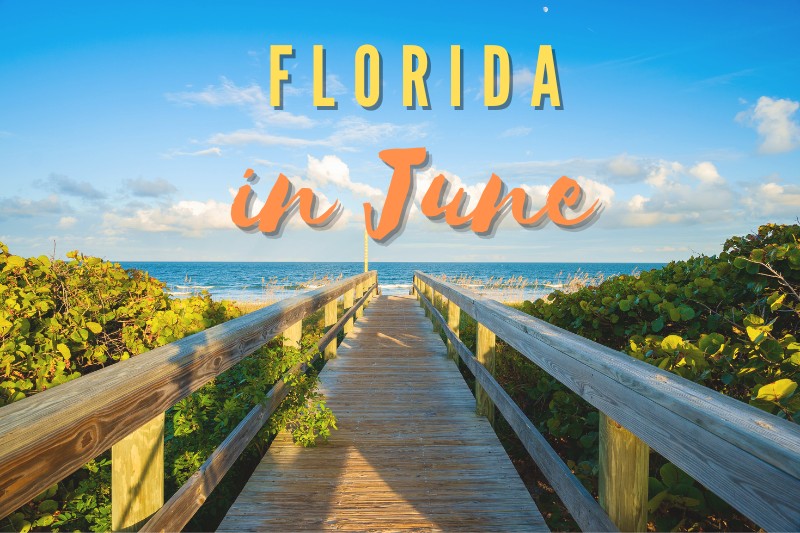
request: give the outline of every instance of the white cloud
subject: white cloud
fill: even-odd
[[[711,185],[724,183],[725,180],[720,176],[716,167],[713,163],[707,161],[705,162],[700,162],[689,170],[689,173],[694,176],[703,183]]]
[[[141,177],[136,179],[128,180],[124,183],[128,189],[134,196],[143,197],[149,197],[154,198],[168,195],[177,191],[174,185],[162,178],[158,178],[153,180],[148,180]]]
[[[164,159],[170,159],[174,157],[185,156],[193,157],[208,156],[213,155],[218,157],[222,156],[222,150],[218,147],[211,147],[209,148],[191,152],[177,150],[173,150],[167,153],[163,154]]]
[[[93,200],[97,200],[106,198],[106,194],[98,190],[90,183],[86,181],[77,181],[63,175],[51,174],[49,178],[50,185],[58,192],[66,195]]]
[[[755,127],[761,138],[759,149],[760,153],[779,153],[791,151],[800,147],[800,127],[797,122],[792,119],[792,115],[800,108],[800,102],[787,99],[773,99],[766,96],[761,96],[753,107],[736,115],[736,119],[740,122]]]
[[[169,93],[165,95],[167,99],[173,102],[185,105],[204,105],[213,107],[234,106],[246,109],[258,126],[262,127],[268,124],[275,126],[297,128],[309,128],[315,125],[315,121],[304,115],[297,115],[281,110],[275,110],[269,105],[269,101],[261,87],[257,83],[246,87],[240,87],[228,79],[223,77],[219,86],[212,85],[201,91],[188,91],[176,93]]]
[[[345,190],[360,198],[367,199],[378,199],[384,197],[384,191],[364,183],[355,182],[351,180],[349,168],[341,159],[333,155],[326,155],[321,160],[309,155],[308,160],[307,178],[314,189],[331,185],[340,190]]]
[[[733,220],[742,211],[738,201],[739,195],[725,183],[713,164],[709,162],[700,163],[687,170],[684,165],[676,161],[661,160],[649,170],[646,181],[651,188],[649,195],[635,194],[617,209],[605,215],[611,226],[653,226],[659,224],[676,224],[694,222],[709,222]]]
[[[230,204],[211,200],[205,202],[186,200],[182,200],[167,206],[157,206],[135,210],[132,214],[108,213],[104,214],[104,223],[107,233],[112,234],[117,233],[120,229],[159,233],[160,232],[177,232],[185,236],[196,237],[204,235],[208,230],[229,229],[235,228],[230,216]]]
[[[531,133],[532,128],[523,126],[516,127],[510,128],[500,134],[500,138],[505,138],[518,137],[525,136]]]
[[[71,211],[69,205],[65,203],[55,194],[52,194],[43,199],[37,200],[26,199],[17,197],[5,198],[0,198],[0,220],[3,220],[14,217],[29,217],[40,216],[48,214],[58,214]]]
[[[59,228],[68,229],[73,227],[77,221],[76,217],[67,216],[61,217],[58,223]]]
[[[615,157],[608,161],[607,168],[608,172],[613,176],[628,179],[642,176],[644,174],[644,170],[638,159],[629,156],[625,153]]]
[[[683,165],[678,162],[672,162],[660,160],[649,169],[645,182],[653,187],[660,188],[668,187],[674,183],[674,177],[678,174],[684,171]]]
[[[365,143],[374,144],[381,142],[387,139],[417,139],[424,138],[427,133],[427,124],[418,124],[402,125],[391,123],[374,123],[358,117],[345,117],[337,122],[334,126],[334,130],[329,136],[316,139],[311,139],[270,134],[258,129],[248,129],[212,135],[207,141],[212,144],[237,145],[257,144],[267,146],[305,147],[316,146],[334,147],[343,150],[351,151]]]
[[[345,94],[349,92],[344,84],[340,80],[338,76],[334,74],[330,74],[326,76],[326,95],[335,96]]]
[[[751,212],[757,216],[791,216],[795,217],[800,216],[800,186],[794,185],[784,185],[774,182],[769,182],[748,188],[748,193],[743,198],[743,203]]]

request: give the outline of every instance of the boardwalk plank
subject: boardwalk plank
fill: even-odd
[[[447,350],[412,297],[382,296],[376,298],[338,349],[338,354],[321,373],[321,388],[338,419],[339,430],[334,432],[328,443],[305,450],[294,445],[286,432],[278,436],[221,524],[219,530],[252,531],[346,530],[361,531],[431,530],[490,531],[546,531],[545,523],[488,422],[475,414],[475,400],[447,354]]]

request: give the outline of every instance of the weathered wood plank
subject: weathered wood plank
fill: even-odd
[[[774,530],[800,530],[800,508],[795,504],[800,498],[800,427],[738,401],[642,362],[503,305],[417,271],[420,280],[431,284],[475,319],[483,323],[510,345],[597,408],[621,424],[661,454],[762,527]]]
[[[333,300],[324,306],[324,326],[332,326],[337,322],[338,304],[338,300]],[[330,342],[324,349],[324,354],[325,360],[336,356],[337,349],[337,342]]]
[[[270,389],[264,402],[254,407],[203,464],[154,516],[145,524],[141,531],[181,531],[202,505],[236,460],[284,399],[290,389],[285,380],[281,379]],[[319,340],[315,349],[317,353],[311,359],[309,363],[298,364],[287,372],[288,375],[304,372],[323,354],[327,346],[336,341],[338,330],[342,329],[345,323],[355,312],[357,308],[363,306],[367,298],[366,294]]]
[[[365,531],[389,530],[516,531],[544,529],[544,522],[488,422],[474,413],[474,400],[461,376],[446,355],[446,350],[411,297],[377,296],[340,347],[337,358],[330,361],[320,375],[322,391],[339,422],[328,443],[307,450],[294,445],[286,432],[279,435],[220,526],[221,531],[285,531],[339,529]]]
[[[516,434],[531,457],[536,463],[572,516],[583,531],[616,531],[616,527],[594,498],[572,472],[524,413],[491,374],[459,338],[454,330],[446,328],[445,333],[459,357],[465,363],[497,408]],[[434,319],[444,324],[444,318],[439,312],[433,312]]]
[[[350,289],[344,293],[343,298],[343,307],[345,312],[352,307],[355,299],[355,289]],[[349,334],[352,330],[354,325],[354,321],[352,317],[346,321],[343,330],[345,335]]]
[[[494,375],[495,367],[495,345],[496,341],[495,334],[481,323],[477,323],[476,358],[487,370],[489,374]],[[475,385],[476,411],[480,416],[485,416],[494,428],[495,423],[495,407],[491,400],[485,392],[478,381]]]
[[[606,415],[600,412],[599,431],[599,503],[620,531],[647,531],[649,455],[649,449],[647,445]]]
[[[298,321],[289,326],[282,334],[283,339],[282,342],[283,347],[298,349],[300,348],[302,337],[302,321]]]
[[[117,531],[137,531],[145,521],[161,508],[164,502],[164,427],[165,415],[161,413],[123,439],[112,446],[112,530]]]
[[[127,435],[131,428],[139,427],[232,366],[296,322],[352,288],[353,283],[367,279],[368,272],[280,302],[53,388],[0,409],[0,516],[6,515],[107,449]]]
[[[461,310],[455,302],[448,300],[448,306],[447,327],[453,332],[457,339],[459,336],[460,320]],[[448,349],[448,353],[457,364],[459,358],[458,354],[455,349],[448,335],[447,345]]]

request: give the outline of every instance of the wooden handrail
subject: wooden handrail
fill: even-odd
[[[373,270],[282,301],[121,362],[4,407],[0,411],[0,516],[7,515],[54,483],[59,481],[152,419],[280,334],[286,329],[331,301],[353,290],[358,285],[366,286],[376,275]]]
[[[415,277],[455,304],[474,319],[487,327],[508,344],[595,407],[612,418],[669,460],[759,525],[769,530],[800,530],[800,427],[770,414],[518,311],[454,285],[417,271]]]
[[[480,361],[476,358],[448,325],[447,321],[425,295],[422,290],[417,290],[419,297],[434,319],[440,326],[458,355],[471,371],[487,395],[498,409],[547,478],[579,526],[582,531],[614,531],[618,530],[594,498],[574,475],[524,413]]]
[[[291,389],[284,377],[269,390],[266,401],[255,406],[200,467],[142,528],[140,532],[171,531],[181,531],[194,515],[257,433],[275,411]],[[314,352],[313,357],[308,363],[300,363],[288,371],[285,376],[293,375],[305,371],[325,353],[325,348],[330,344],[335,343],[338,333],[349,319],[363,306],[378,285],[374,283],[364,294],[318,342],[310,352]]]

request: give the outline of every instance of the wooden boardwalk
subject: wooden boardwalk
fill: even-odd
[[[278,436],[218,529],[232,531],[358,530],[537,531],[548,528],[487,420],[475,415],[475,400],[453,362],[446,355],[446,348],[412,296],[381,296],[376,297],[339,348],[338,357],[329,362],[321,374],[321,388],[339,423],[328,443],[307,450],[296,446],[285,432]]]

